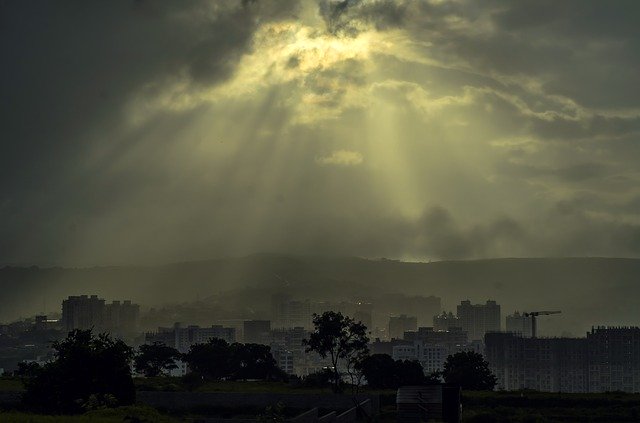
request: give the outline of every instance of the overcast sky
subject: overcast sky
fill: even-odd
[[[640,1],[513,1],[418,0],[396,1],[33,1],[0,1],[0,264],[41,264],[84,265],[167,262],[266,252],[308,253],[422,260],[539,256],[640,256]]]

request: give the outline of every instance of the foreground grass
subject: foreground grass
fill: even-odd
[[[613,393],[581,394],[527,392],[463,392],[463,422],[534,423],[561,422],[640,422],[640,394]]]
[[[156,410],[147,406],[129,406],[111,409],[93,410],[82,415],[70,416],[59,416],[43,415],[12,411],[10,412],[4,412],[0,411],[0,422],[15,423],[62,423],[66,422],[73,423],[111,423],[127,421],[144,422],[175,423],[180,421],[160,413]]]
[[[282,382],[250,381],[227,381],[207,382],[196,387],[190,387],[184,383],[182,379],[177,377],[158,377],[154,378],[135,378],[134,382],[138,391],[182,391],[205,392],[230,392],[253,393],[331,393],[330,388],[312,388],[295,386]]]
[[[479,423],[484,422],[511,423],[582,422],[640,422],[640,394],[610,393],[587,394],[545,393],[528,391],[518,392],[474,392],[464,391],[462,400],[463,408],[463,422]],[[15,412],[0,412],[0,422],[43,422],[47,423],[70,422],[107,422],[140,421],[176,422],[183,418],[191,417],[190,414],[169,416],[149,407],[137,406],[106,410],[93,411],[80,416],[45,416]],[[282,383],[270,382],[255,382],[226,381],[222,382],[209,382],[191,389],[196,392],[277,393],[322,393],[331,394],[330,389],[309,388]],[[138,390],[170,391],[185,391],[189,388],[181,378],[161,377],[157,378],[136,378],[135,383]],[[363,393],[379,394],[381,410],[380,422],[395,421],[395,390],[371,391],[364,389]],[[264,410],[252,410],[251,409],[217,410],[214,414],[223,417],[243,417],[252,418]],[[16,379],[0,378],[0,391],[18,391],[22,389],[22,383]],[[200,410],[190,410],[194,417],[200,415]]]

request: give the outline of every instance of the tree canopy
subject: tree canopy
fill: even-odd
[[[408,385],[419,385],[439,382],[436,375],[425,376],[424,371],[419,362],[406,360],[395,360],[387,354],[373,354],[364,359],[361,364],[361,369],[369,387],[375,389],[396,389],[401,386]]]
[[[221,339],[213,338],[205,343],[192,345],[184,357],[191,371],[205,379],[212,380],[230,379],[235,380],[257,379],[268,380],[281,380],[287,377],[285,373],[279,368],[271,353],[269,346],[256,344],[245,344],[239,343],[229,344]]]
[[[167,345],[161,342],[155,342],[151,344],[144,344],[140,346],[134,360],[134,364],[136,372],[141,373],[148,377],[154,377],[159,376],[177,367],[176,361],[181,359],[182,355],[174,348]]]
[[[24,404],[32,410],[66,414],[84,412],[88,406],[116,406],[133,404],[135,400],[135,390],[130,365],[134,351],[122,341],[113,339],[108,334],[93,335],[91,330],[74,330],[63,340],[54,342],[52,346],[55,352],[55,359],[34,372],[25,382],[26,391],[23,397]]]
[[[498,379],[493,374],[489,368],[488,363],[481,354],[471,351],[463,351],[449,356],[446,360],[442,374],[445,382],[459,385],[465,390],[493,390]]]
[[[369,340],[366,334],[366,326],[360,322],[357,322],[353,319],[338,312],[328,311],[320,315],[314,314],[313,321],[314,329],[309,338],[303,341],[307,352],[316,352],[323,358],[330,358],[334,375],[332,379],[334,392],[340,391],[343,372],[341,366],[351,378],[352,384],[359,383],[359,365],[368,355],[368,344]]]

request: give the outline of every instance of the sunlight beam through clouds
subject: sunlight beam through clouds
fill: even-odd
[[[79,264],[169,261],[269,251],[430,259],[570,255],[640,256],[640,173],[638,169],[640,122],[639,32],[630,6],[577,2],[561,7],[554,2],[478,3],[470,1],[367,0],[350,2],[285,0],[274,2],[123,2],[113,11],[68,6],[51,12],[29,33],[7,21],[0,39],[23,37],[24,47],[2,44],[7,60],[17,64],[1,82],[10,106],[3,105],[5,138],[13,141],[1,159],[5,174],[0,201],[0,257],[7,263],[37,262],[43,256],[56,263]],[[80,25],[99,49],[88,51],[64,29]],[[20,66],[25,51],[43,65],[44,78]],[[10,4],[6,12],[17,17],[30,13],[28,8]],[[603,8],[616,20],[601,19]]]

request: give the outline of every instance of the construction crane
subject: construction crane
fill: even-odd
[[[527,312],[523,313],[524,317],[531,317],[532,338],[536,338],[537,322],[536,320],[537,316],[544,315],[548,315],[559,314],[562,312],[560,311],[534,311],[532,312]]]

